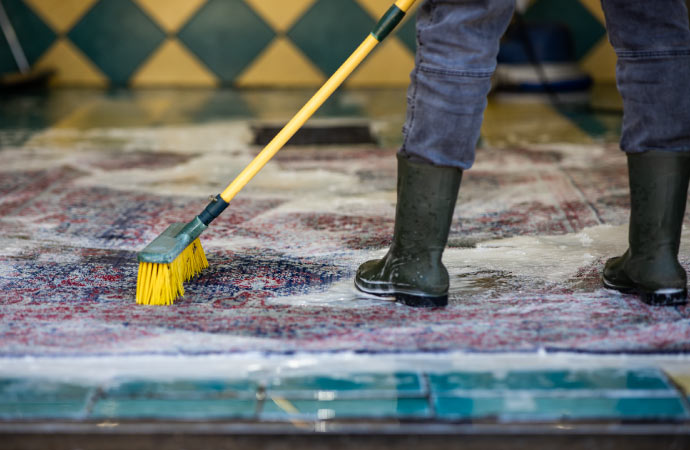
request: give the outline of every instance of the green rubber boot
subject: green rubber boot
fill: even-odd
[[[368,261],[360,266],[355,278],[355,285],[361,291],[376,295],[395,296],[396,300],[410,306],[434,307],[447,305],[448,299],[449,278],[447,270],[440,260],[446,244],[463,171],[456,168],[436,166],[412,162],[405,157],[398,155],[397,204],[393,242],[386,256],[379,260]]]
[[[679,305],[687,303],[687,274],[678,261],[678,256],[683,218],[685,210],[690,174],[690,153],[655,151],[649,151],[642,153],[628,155],[628,163],[631,205],[629,232],[629,249],[621,256],[608,260],[603,271],[603,283],[605,287],[625,293],[638,294],[644,302],[651,305]]]

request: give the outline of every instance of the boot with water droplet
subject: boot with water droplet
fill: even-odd
[[[448,305],[449,275],[441,260],[447,241],[462,175],[462,170],[450,167],[441,167],[411,161],[403,155],[398,155],[398,170],[397,201],[394,234],[392,245],[384,258],[366,262],[360,266],[355,278],[355,285],[360,290],[373,295],[395,296],[396,300],[410,306],[436,307]]]
[[[608,260],[603,271],[603,283],[605,287],[625,293],[637,294],[646,304],[671,306],[685,304],[687,300],[687,274],[678,262],[678,256],[683,219],[685,211],[690,173],[690,152],[647,151],[643,153],[628,154],[628,163],[631,205],[629,232],[629,249],[621,256]]]

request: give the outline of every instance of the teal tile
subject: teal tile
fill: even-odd
[[[503,399],[496,398],[476,400],[469,397],[435,397],[433,400],[434,409],[436,417],[440,419],[453,420],[464,420],[494,417],[502,411]]]
[[[604,389],[637,390],[666,390],[671,388],[663,373],[656,368],[635,370],[613,369],[570,371],[566,370],[552,371],[520,371],[510,372],[506,380],[506,384],[509,389]]]
[[[443,374],[433,374],[429,377],[431,391],[440,395],[450,392],[477,389],[539,390],[562,389],[573,390],[577,389],[610,390],[667,390],[672,389],[663,373],[657,369],[625,370],[611,369],[568,371],[570,370],[518,371],[513,371],[503,374],[492,372],[462,372]]]
[[[22,419],[55,418],[71,419],[83,417],[86,411],[87,404],[93,389],[89,387],[37,379],[1,379],[0,384],[0,419]]]
[[[256,394],[258,386],[254,381],[242,379],[238,380],[212,379],[208,380],[178,380],[167,382],[141,381],[134,380],[121,383],[106,389],[94,405],[92,415],[97,418],[165,418],[169,419],[246,418],[254,416],[257,407]]]
[[[302,419],[308,420],[350,418],[425,418],[430,416],[430,409],[427,399],[422,397],[417,398],[359,399],[337,400],[328,401],[283,399],[276,397],[266,399],[260,418],[267,420],[279,420]]]
[[[167,399],[149,398],[105,398],[97,401],[93,407],[92,418],[122,419],[147,418],[194,420],[234,418],[252,418],[255,414],[257,400],[212,398],[200,399],[177,399],[171,398]]]
[[[37,61],[42,54],[49,48],[56,38],[56,34],[21,0],[4,0],[2,3],[11,22],[29,63],[32,64]],[[17,72],[18,68],[4,35],[0,34],[0,73]]]
[[[308,57],[319,68],[328,75],[333,73],[369,34],[375,23],[373,18],[367,13],[353,0],[318,0],[297,22],[289,31],[287,35]]]
[[[249,7],[241,0],[209,0],[183,28],[178,34],[179,39],[214,72],[225,82],[232,82],[259,54],[275,36],[273,30]]]
[[[686,420],[688,416],[680,398],[672,396],[664,397],[632,397],[628,398],[536,396],[517,391],[500,396],[488,397],[440,397],[433,399],[437,418],[453,420],[497,419],[502,420],[550,420],[585,419],[642,420],[654,421],[661,420]]]
[[[92,9],[88,11],[69,33],[68,37],[107,75],[114,84],[125,84],[133,73],[164,40],[165,34],[157,25],[130,0],[100,0]]]
[[[106,390],[104,394],[107,398],[144,398],[167,399],[193,399],[216,398],[245,398],[254,399],[259,385],[251,380],[179,380],[170,382],[135,381],[131,381],[120,384]]]
[[[580,59],[596,44],[605,36],[606,30],[599,20],[592,15],[587,8],[578,1],[570,0],[536,0],[526,12],[525,16],[528,21],[544,23],[557,23],[567,25],[573,35],[576,59]]]
[[[492,372],[453,372],[455,373],[437,374],[430,374],[429,379],[430,389],[432,393],[440,394],[456,390],[477,389],[494,389],[497,383],[497,376]]]
[[[379,397],[383,395],[387,396],[396,397],[403,395],[424,395],[425,391],[420,377],[414,373],[383,373],[381,374],[353,374],[339,377],[331,376],[314,376],[279,378],[272,380],[266,388],[267,392],[272,395],[279,395],[291,398],[320,398],[326,395],[332,398],[355,397]]]

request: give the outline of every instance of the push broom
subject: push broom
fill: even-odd
[[[226,188],[223,192],[215,196],[202,212],[187,224],[175,222],[138,254],[139,267],[136,296],[136,303],[154,305],[170,305],[179,296],[184,295],[183,282],[188,281],[207,267],[208,263],[199,239],[200,234],[226,209],[229,203],[237,194],[288,141],[343,82],[364,59],[401,21],[415,0],[397,0],[381,18],[373,30],[353,53],[284,127]]]

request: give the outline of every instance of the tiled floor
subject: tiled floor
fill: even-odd
[[[150,419],[163,420],[228,420],[237,419],[279,422],[338,420],[348,419],[369,420],[393,419],[404,421],[485,421],[509,422],[568,421],[621,421],[686,422],[690,416],[681,394],[658,368],[643,369],[549,370],[513,370],[505,372],[479,372],[417,373],[413,372],[365,373],[278,377],[264,381],[244,379],[195,379],[168,381],[121,381],[92,386],[46,380],[3,379],[0,392],[0,418],[7,420],[54,420],[119,421]]]
[[[280,153],[275,161],[303,178],[273,170],[239,201],[227,227],[209,236],[209,256],[218,267],[174,307],[160,310],[133,308],[127,292],[111,293],[108,287],[128,286],[134,267],[124,263],[147,234],[128,236],[117,215],[125,211],[130,219],[167,222],[140,205],[162,205],[175,217],[187,214],[183,207],[227,177],[220,169],[201,187],[195,174],[186,179],[174,166],[201,160],[206,149],[215,155],[208,163],[218,166],[252,154],[247,124],[283,122],[310,94],[302,91],[67,91],[7,98],[0,105],[0,160],[14,177],[2,199],[7,231],[0,275],[4,288],[0,318],[0,426],[0,433],[12,433],[12,425],[59,423],[102,425],[137,422],[279,424],[296,429],[317,429],[324,424],[413,424],[427,427],[466,424],[671,424],[688,433],[690,378],[686,309],[643,309],[633,297],[607,295],[598,284],[598,267],[611,246],[607,232],[625,224],[624,175],[615,146],[620,124],[619,101],[610,88],[597,87],[592,109],[555,108],[542,102],[497,97],[488,106],[477,166],[469,173],[450,243],[453,298],[447,311],[415,312],[353,294],[349,287],[352,268],[371,249],[382,248],[389,232],[391,158],[405,114],[403,90],[341,91],[317,115],[322,124],[368,123],[380,146],[338,148],[339,157],[314,147]],[[506,254],[521,251],[525,240],[541,249],[529,263],[550,271],[553,266],[573,264],[572,274],[524,272],[524,262],[509,263]],[[186,198],[179,201],[147,197],[119,178],[134,173],[153,178],[146,188],[158,193],[171,189]],[[346,208],[334,216],[307,215],[285,198],[296,195],[313,202],[312,208]],[[44,196],[20,208],[30,190]],[[11,220],[15,216],[35,221],[24,229]],[[30,273],[36,286],[12,284]],[[70,265],[78,262],[91,268],[86,276]],[[580,252],[563,259],[558,249],[575,249]],[[106,229],[89,228],[89,222],[113,224]],[[219,246],[232,230],[231,248]],[[20,238],[42,244],[30,249]],[[290,183],[290,193],[281,192],[281,183]],[[520,170],[501,173],[503,164]],[[335,185],[323,189],[323,176]],[[55,267],[52,280],[42,272]],[[603,166],[589,172],[592,161]],[[309,195],[317,185],[321,196]],[[104,206],[95,212],[90,202]]]

